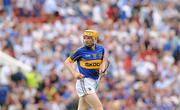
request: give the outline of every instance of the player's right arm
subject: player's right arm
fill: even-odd
[[[79,79],[83,78],[84,76],[78,72],[76,70],[73,65],[76,60],[77,60],[79,55],[78,56],[79,52],[77,50],[76,52],[65,60],[64,64],[67,69],[71,72],[74,78]]]

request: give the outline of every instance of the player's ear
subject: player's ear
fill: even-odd
[[[97,43],[97,41],[98,40],[94,39],[94,43]]]

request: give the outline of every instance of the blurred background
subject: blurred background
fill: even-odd
[[[180,110],[180,0],[0,0],[0,110],[76,110],[78,102],[78,97],[75,91],[75,81],[70,73],[63,66],[63,62],[72,52],[82,45],[81,39],[82,33],[85,29],[96,29],[100,34],[99,44],[104,45],[109,54],[109,58],[111,62],[110,68],[108,70],[108,75],[102,79],[100,88],[98,94],[103,104],[105,110]]]

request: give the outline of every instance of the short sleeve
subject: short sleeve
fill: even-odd
[[[68,59],[70,62],[74,62],[78,60],[80,56],[80,50],[75,51],[72,55],[71,54],[68,58]]]

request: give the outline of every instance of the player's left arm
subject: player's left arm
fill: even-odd
[[[109,52],[105,51],[103,56],[102,63],[99,70],[99,73],[101,73],[105,71],[107,66],[107,63],[109,63],[108,57],[108,53]]]

